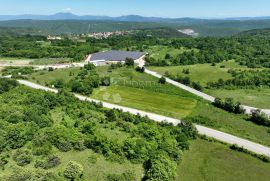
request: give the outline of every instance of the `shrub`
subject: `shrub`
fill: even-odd
[[[64,88],[65,84],[64,80],[62,79],[56,79],[58,80],[54,80],[51,84],[52,86],[53,84],[55,88],[60,89]]]
[[[204,90],[203,89],[203,88],[198,81],[196,84],[196,82],[192,82],[192,87],[197,90],[200,91]]]
[[[55,70],[51,67],[49,67],[48,70],[48,71],[52,72],[50,71],[54,71]]]
[[[183,69],[182,73],[183,72],[185,74],[190,74],[190,70],[188,69]]]
[[[125,63],[127,66],[134,66],[134,60],[130,58],[126,58]]]
[[[4,78],[0,78],[0,94],[3,94],[1,93],[7,92],[12,89],[18,86],[18,85],[17,81],[9,79]]]
[[[166,82],[166,78],[165,77],[161,77],[159,80],[160,85],[161,84],[165,84]]]
[[[5,166],[8,162],[9,155],[7,154],[3,154],[1,155],[0,156],[0,169],[4,170],[5,168]]]
[[[253,122],[259,125],[267,126],[270,127],[270,118],[264,113],[260,111],[262,110],[255,110],[254,112],[253,110],[250,118],[250,120]]]
[[[110,86],[111,82],[111,81],[110,77],[102,77],[101,80],[101,85],[104,86]]]
[[[72,180],[79,179],[82,177],[83,173],[84,170],[82,165],[76,162],[72,161],[70,161],[67,166],[64,172],[64,176],[67,178]]]
[[[146,68],[142,67],[137,66],[135,70],[138,72],[144,73],[145,71],[145,69]]]
[[[94,64],[89,63],[89,64],[84,65],[84,68],[87,70],[92,71],[90,70],[95,70],[96,68]]]
[[[226,98],[225,101],[219,98],[216,98],[213,103],[213,105],[217,107],[236,114],[241,114],[245,113],[245,109],[240,105],[242,104],[238,102],[236,103],[234,102],[232,98]]]
[[[173,181],[175,180],[176,172],[176,163],[170,160],[171,159],[161,154],[151,158],[144,163],[145,175],[145,180],[160,180]]]
[[[32,159],[32,157],[30,152],[31,151],[27,150],[20,149],[16,151],[13,156],[13,160],[18,164],[16,165],[23,166],[30,164],[30,163]]]
[[[57,166],[60,165],[61,161],[60,163],[60,158],[56,156],[52,155],[51,155],[44,161],[36,161],[35,166],[37,168],[49,169]]]

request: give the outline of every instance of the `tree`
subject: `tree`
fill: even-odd
[[[198,81],[196,84],[196,82],[192,82],[192,87],[197,90],[200,91],[204,90],[203,89],[203,88]]]
[[[250,118],[250,120],[253,122],[259,125],[267,126],[270,127],[270,118],[260,110],[255,110],[254,112],[253,110]]]
[[[17,87],[18,85],[17,81],[4,78],[0,78],[0,94],[1,94],[8,91],[13,88]]]
[[[144,73],[145,72],[145,68],[143,67],[137,66],[135,70],[138,72]]]
[[[145,180],[152,180],[169,181],[173,181],[175,180],[176,172],[176,163],[170,160],[170,158],[169,158],[163,154],[158,154],[160,155],[154,156],[148,160],[144,163],[145,175]]]
[[[94,70],[96,69],[95,65],[91,63],[84,65],[84,68],[89,71]]]
[[[80,179],[82,177],[84,170],[82,165],[76,162],[72,161],[70,161],[67,166],[64,172],[64,176],[69,179],[71,180]]]
[[[63,79],[57,79],[55,80],[50,84],[53,85],[55,88],[60,89],[64,88],[65,84],[65,83]]]
[[[134,66],[134,60],[131,58],[126,58],[125,63],[127,66]]]
[[[161,84],[165,84],[166,82],[166,78],[162,76],[159,80],[160,85]]]

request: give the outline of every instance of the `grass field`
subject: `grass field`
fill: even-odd
[[[54,64],[67,63],[71,63],[71,59],[65,58],[49,58],[45,59],[36,59],[31,62],[32,65],[49,65]]]
[[[209,64],[201,64],[182,66],[158,67],[149,67],[150,69],[160,73],[164,75],[166,71],[173,75],[179,75],[186,76],[190,77],[191,81],[198,82],[205,87],[208,82],[214,82],[221,78],[225,80],[233,78],[227,71],[230,69],[247,69],[247,67],[240,65],[233,61],[228,61],[221,63],[215,65],[217,66],[212,66]],[[270,90],[265,88],[266,89],[238,89],[234,90],[214,89],[203,89],[204,92],[215,97],[226,98],[231,97],[229,98],[234,98],[235,101],[239,101],[243,104],[255,107],[262,108],[270,108],[269,98],[270,96]],[[183,69],[189,69],[191,73],[187,75],[183,73]],[[220,68],[221,64],[225,66],[225,68]]]
[[[219,78],[223,78],[224,80],[232,78],[231,74],[227,73],[227,71],[231,68],[242,68],[238,64],[233,61],[227,61],[229,62],[219,63],[221,64],[216,64],[216,66],[211,66],[211,64],[200,64],[183,66],[179,66],[161,67],[150,67],[148,68],[159,73],[163,75],[164,75],[166,71],[173,75],[180,75],[190,77],[191,80],[195,82],[200,82],[202,86],[206,86],[207,82],[213,81],[217,81]],[[183,71],[184,69],[188,69],[190,70],[190,74],[184,74]],[[221,65],[225,65],[225,68],[220,68]]]
[[[49,72],[48,70],[39,71],[34,73],[29,76],[29,80],[32,81],[39,83],[43,85],[46,85],[44,84],[49,83],[57,79],[61,79],[65,81],[66,83],[76,76],[80,70],[79,68],[71,68],[69,69],[60,69]],[[71,75],[70,77],[70,72],[74,73],[74,75]]]
[[[192,99],[178,96],[174,95],[170,95],[162,93],[154,92],[147,90],[136,88],[121,86],[110,86],[109,88],[104,87],[94,91],[93,95],[90,97],[108,102],[118,104],[124,106],[130,107],[155,113],[160,114],[171,117],[180,118],[178,119],[185,117],[191,113],[193,108],[196,107],[197,102]]]
[[[215,107],[207,102],[198,101],[196,108],[192,110],[194,111],[189,115],[189,118],[196,118],[201,117],[201,119],[192,119],[193,122],[204,126],[209,127],[241,137],[249,140],[269,146],[270,146],[270,128],[262,126],[257,125],[247,120],[248,116],[246,115],[238,115],[227,112],[221,109]]]
[[[270,109],[270,89],[268,88],[259,88],[257,89],[238,89],[234,90],[218,89],[205,89],[205,92],[215,97],[226,98],[230,97],[237,101],[238,101],[245,105],[248,105],[259,108]]]
[[[61,165],[57,167],[48,170],[48,171],[57,173],[59,172],[63,173],[69,161],[75,161],[83,166],[84,170],[84,178],[90,178],[94,181],[104,180],[105,181],[108,174],[121,174],[127,172],[131,172],[135,174],[138,181],[143,175],[143,166],[140,164],[134,164],[127,162],[122,164],[109,161],[100,154],[97,154],[92,151],[88,149],[80,152],[77,151],[61,152],[58,151],[54,153],[59,157],[61,161]],[[10,158],[8,163],[5,167],[5,171],[0,172],[0,178],[5,175],[6,175],[19,168],[14,161]],[[36,172],[39,170],[34,167],[35,161],[34,159],[30,164],[24,167],[24,169],[32,172]],[[95,160],[94,162],[91,160]]]
[[[173,57],[175,58],[178,55],[184,52],[184,51],[188,51],[188,50],[184,48],[178,49],[172,48],[174,47],[162,46],[158,45],[156,46],[152,46],[148,47],[148,49],[146,51],[150,56],[158,60],[163,59],[164,59],[166,54],[168,53],[169,54]]]
[[[212,181],[216,180],[221,181],[238,181],[242,180],[249,181],[256,181],[254,180],[262,181],[270,179],[270,163],[265,163],[258,159],[249,155],[230,150],[227,146],[220,143],[210,142],[203,140],[198,139],[191,143],[191,149],[183,154],[182,162],[178,168],[178,174],[177,181]]]

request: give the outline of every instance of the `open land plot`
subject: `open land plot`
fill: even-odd
[[[255,89],[237,89],[233,90],[221,89],[205,89],[205,91],[206,93],[215,97],[226,98],[232,98],[237,101],[241,102],[242,104],[251,106],[263,109],[270,109],[270,89],[268,88],[259,88]]]
[[[29,80],[43,85],[47,85],[46,84],[58,79],[61,79],[66,83],[76,76],[80,70],[80,68],[71,68],[69,69],[60,69],[49,72],[48,70],[44,70],[36,72],[28,76]]]
[[[228,73],[228,69],[240,69],[244,70],[249,69],[244,66],[242,66],[237,63],[233,61],[228,61],[221,63],[215,65],[217,66],[212,66],[209,64],[201,64],[182,66],[158,67],[150,67],[148,68],[159,73],[163,75],[167,72],[173,75],[180,75],[184,77],[186,76],[190,78],[194,82],[200,82],[201,85],[205,87],[208,82],[214,82],[221,78],[224,80],[232,79],[232,75]],[[206,88],[202,91],[214,97],[226,98],[231,97],[229,98],[234,98],[235,101],[238,101],[245,105],[261,108],[268,109],[270,108],[269,98],[270,96],[270,90],[266,88],[250,89],[237,89],[233,90],[221,89],[206,89]],[[185,69],[190,69],[190,74],[184,74],[183,71]],[[221,64],[225,66],[225,68],[220,68]]]
[[[178,174],[177,181],[193,181],[218,180],[222,181],[233,180],[244,180],[248,181],[259,180],[267,180],[270,176],[270,164],[262,161],[256,158],[249,155],[231,150],[227,146],[220,143],[213,142],[209,142],[204,140],[199,139],[192,142],[191,146],[189,151],[184,152],[182,160],[178,168]]]
[[[176,56],[186,51],[190,51],[190,50],[183,48],[177,49],[172,47],[164,46],[156,45],[158,46],[152,46],[148,47],[145,51],[152,57],[159,60],[164,59],[167,53],[169,53],[172,57],[176,58]]]
[[[188,117],[192,122],[216,129],[222,131],[256,142],[269,146],[270,146],[270,128],[259,126],[251,122],[247,121],[247,115],[236,115],[217,108],[212,105],[208,102],[202,100],[194,95],[169,84],[162,85],[157,83],[158,79],[152,76],[134,71],[132,68],[123,67],[109,71],[109,67],[97,67],[97,71],[101,77],[108,76],[112,78],[111,86],[107,87],[102,87],[95,89],[92,97],[103,101],[138,109],[176,118],[182,118],[184,119]],[[80,71],[79,67],[70,69],[56,70],[52,72],[44,71],[41,76],[39,71],[30,76],[36,79],[30,81],[39,82],[44,85],[48,82],[61,78],[67,82],[75,76]],[[70,72],[75,73],[70,77]],[[200,115],[204,118],[197,119]]]
[[[171,74],[172,75],[178,75],[190,77],[191,81],[197,82],[200,82],[202,86],[206,86],[207,83],[213,81],[218,81],[218,79],[222,78],[225,80],[232,78],[231,73],[230,75],[227,71],[232,68],[242,68],[238,64],[232,61],[228,62],[226,62],[218,64],[215,65],[217,66],[211,66],[211,64],[198,64],[194,65],[178,66],[158,67],[149,67],[149,69],[157,72],[163,75],[167,72]],[[190,73],[188,74],[184,74],[183,71],[185,69],[189,69]],[[225,65],[225,68],[220,68],[221,65]]]

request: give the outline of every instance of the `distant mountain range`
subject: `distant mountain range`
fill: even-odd
[[[24,20],[28,19],[35,20],[96,20],[113,21],[134,22],[149,22],[170,23],[178,23],[185,24],[196,23],[200,22],[203,23],[206,21],[221,21],[219,20],[230,21],[234,20],[236,21],[257,20],[263,20],[270,19],[270,16],[264,17],[244,17],[236,18],[214,19],[208,19],[186,18],[171,18],[151,17],[147,17],[136,15],[121,16],[117,17],[103,16],[99,16],[85,15],[81,16],[70,13],[57,13],[53,15],[34,15],[30,14],[18,15],[0,15],[0,21],[15,20]]]
[[[39,34],[79,34],[93,32],[119,31],[163,28],[169,28],[179,32],[193,32],[197,35],[202,36],[230,36],[245,31],[255,29],[261,29],[270,28],[270,17],[246,17],[236,18],[214,19],[179,18],[146,17],[135,15],[122,16],[118,17],[100,16],[94,16],[88,15],[80,16],[70,13],[59,13],[52,15],[0,15],[0,28],[23,28],[27,32]]]

